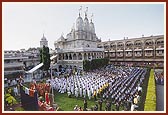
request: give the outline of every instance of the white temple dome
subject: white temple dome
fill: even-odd
[[[89,22],[87,16],[88,15],[85,15],[84,24],[84,31],[89,31]]]
[[[65,39],[62,34],[61,37],[56,41],[59,42],[66,40]]]
[[[91,33],[95,33],[95,29],[94,24],[91,20],[90,25],[90,29]]]
[[[79,16],[76,21],[76,29],[79,30],[83,30],[83,20],[81,16],[79,14]]]

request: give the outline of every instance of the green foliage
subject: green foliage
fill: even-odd
[[[14,111],[24,111],[24,108],[20,107],[18,107],[14,109],[16,110]]]
[[[144,110],[147,111],[156,111],[156,89],[154,75],[154,70],[152,69],[151,68],[150,75],[148,83],[147,95],[146,98]]]
[[[97,69],[103,67],[108,64],[109,60],[110,59],[105,58],[103,59],[94,59],[90,61],[88,60],[84,60],[83,63],[83,67],[85,71],[87,71]]]
[[[42,68],[40,69],[43,69],[45,71],[49,70],[50,66],[51,59],[50,61],[50,59],[49,48],[44,46],[42,47],[44,48],[40,49],[40,62],[44,64]]]
[[[9,93],[5,94],[5,100],[8,105],[12,106],[13,104],[17,104],[17,103],[16,99],[10,94]]]

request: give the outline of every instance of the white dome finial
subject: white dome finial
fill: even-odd
[[[91,19],[91,23],[93,19],[93,14],[92,12]]]
[[[85,17],[87,17],[88,9],[88,7],[86,7],[85,13]]]
[[[79,11],[79,18],[82,10],[82,6],[80,6]]]

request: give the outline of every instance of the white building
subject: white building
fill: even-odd
[[[45,36],[44,35],[43,33],[43,37],[41,39],[40,44],[40,48],[42,48],[44,46],[48,47],[48,42]]]
[[[97,48],[97,44],[102,41],[96,36],[94,23],[93,22],[91,18],[90,22],[87,16],[87,12],[85,12],[85,15],[84,20],[81,16],[81,13],[79,13],[79,15],[77,19],[76,20],[76,28],[75,25],[74,25],[69,33],[68,33],[65,38],[62,34],[61,36],[54,44],[57,55],[58,55],[57,62],[58,65],[69,66],[71,65],[72,67],[74,66],[83,68],[83,60],[87,60],[94,59],[103,58],[104,56],[103,54],[104,48]]]

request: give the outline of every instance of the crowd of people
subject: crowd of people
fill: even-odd
[[[159,71],[155,70],[154,72],[156,83],[160,85],[164,85],[164,76],[163,71]]]
[[[52,79],[47,79],[49,80],[45,81],[51,83],[52,88],[60,93],[67,93],[69,97],[73,96],[77,98],[81,97],[85,99],[89,99],[94,98],[95,102],[98,99],[99,104],[94,106],[96,107],[94,108],[98,108],[98,105],[100,106],[100,110],[102,110],[101,106],[103,105],[101,104],[104,100],[106,101],[106,105],[105,110],[107,111],[111,110],[111,106],[113,103],[116,107],[115,111],[116,110],[119,111],[120,106],[124,106],[124,110],[135,110],[135,108],[138,108],[138,103],[140,100],[140,98],[142,90],[142,85],[144,81],[147,70],[147,69],[135,67],[115,67],[111,65],[110,65],[105,68],[94,70],[90,72],[86,72],[82,75],[77,74],[77,73],[68,77],[56,77]]]
[[[134,111],[138,109],[138,104],[140,101],[140,99],[142,91],[142,86],[144,82],[145,76],[147,72],[146,68],[133,67],[129,66],[118,66],[108,65],[106,67],[87,72],[83,72],[81,75],[81,71],[76,71],[75,74],[70,74],[67,76],[59,76],[51,78],[47,78],[46,83],[40,82],[42,83],[37,83],[34,79],[33,82],[30,86],[37,90],[39,96],[46,98],[43,100],[39,99],[39,104],[40,106],[45,105],[52,105],[52,100],[51,95],[49,95],[51,92],[51,88],[56,91],[60,93],[67,93],[68,97],[73,97],[77,98],[79,97],[83,99],[84,99],[84,105],[83,107],[76,105],[74,105],[74,111],[103,111],[101,110],[110,111],[119,111],[121,106],[125,111]],[[162,84],[164,80],[161,73],[157,72],[155,72],[155,76],[157,83],[159,78]],[[94,106],[90,108],[88,108],[87,104],[87,100],[91,100],[92,99],[96,102]],[[14,91],[15,97],[19,95],[17,87],[14,87]],[[103,103],[105,103],[105,108],[102,108]],[[115,105],[115,108],[112,108],[112,105]],[[44,100],[45,100],[45,104],[44,105]],[[19,83],[19,78],[18,81]],[[36,85],[31,85],[34,84]]]

